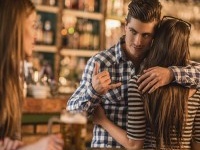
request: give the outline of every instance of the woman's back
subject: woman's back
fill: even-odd
[[[137,82],[137,77],[135,77],[130,80],[129,93],[129,106],[134,106],[134,110],[129,109],[128,114],[128,118],[135,118],[134,122],[129,121],[128,124],[128,128],[127,132],[130,137],[132,132],[135,130],[142,135],[138,134],[138,138],[140,135],[142,138],[144,131],[145,133],[144,123],[146,126],[146,134],[144,142],[144,149],[149,149],[147,150],[156,149],[156,140],[154,135],[153,137],[153,132],[149,124],[146,124],[146,119],[144,122],[144,113],[145,115],[144,108],[144,104],[143,100],[140,99],[142,98],[137,96],[141,94],[140,93],[136,87],[137,87],[136,80]],[[200,142],[200,90],[198,90],[188,99],[187,106],[187,117],[186,124],[184,127],[181,142],[181,148],[184,149],[191,149],[191,143],[192,137],[194,141]],[[173,142],[173,138],[176,139],[176,135],[172,138],[172,142],[171,146],[175,149],[180,149],[176,144],[176,142]],[[168,149],[164,147],[166,146],[161,146],[161,149]],[[136,113],[138,114],[136,118]]]

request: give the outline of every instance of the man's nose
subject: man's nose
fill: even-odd
[[[134,44],[139,46],[140,45],[142,44],[142,36],[138,34],[139,35],[136,35],[134,40]]]

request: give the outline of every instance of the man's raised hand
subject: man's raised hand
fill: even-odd
[[[107,93],[108,90],[117,88],[117,87],[121,86],[121,82],[113,84],[110,83],[112,82],[110,76],[110,75],[108,71],[104,71],[100,72],[99,71],[100,66],[99,63],[95,62],[95,65],[93,70],[92,79],[92,86],[94,89],[98,94],[102,95],[106,93]]]

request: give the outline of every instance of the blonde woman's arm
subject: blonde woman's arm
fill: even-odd
[[[93,116],[93,120],[94,124],[97,124],[102,126],[116,141],[126,148],[132,150],[140,150],[143,146],[143,140],[129,139],[125,130],[121,129],[120,127],[116,125],[107,118],[102,107],[100,106],[96,108],[94,113]]]

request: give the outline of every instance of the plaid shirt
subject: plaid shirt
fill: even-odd
[[[135,75],[135,71],[134,64],[126,58],[121,45],[125,43],[123,35],[118,43],[109,49],[104,51],[102,51],[89,59],[82,77],[82,82],[81,80],[80,86],[75,92],[69,100],[68,103],[67,109],[71,110],[82,109],[86,110],[90,115],[97,105],[101,104],[105,111],[107,117],[114,123],[125,130],[126,130],[127,124],[128,96],[127,98],[128,92],[128,83],[131,77],[131,76]],[[122,85],[116,89],[110,90],[104,95],[100,95],[96,93],[91,84],[92,82],[92,77],[94,66],[94,62],[98,62],[100,65],[100,71],[107,70],[110,74],[111,79],[112,83],[122,82]],[[191,86],[190,82],[194,86],[198,84],[199,88],[200,68],[200,64],[196,65],[196,70],[191,66],[186,69],[186,73],[183,68],[175,67],[171,67],[174,72],[175,77],[179,83],[183,83],[184,85]],[[119,148],[122,146],[116,142],[101,126],[94,125],[93,133],[93,137],[91,147],[115,147]],[[194,78],[194,80],[191,79]]]

